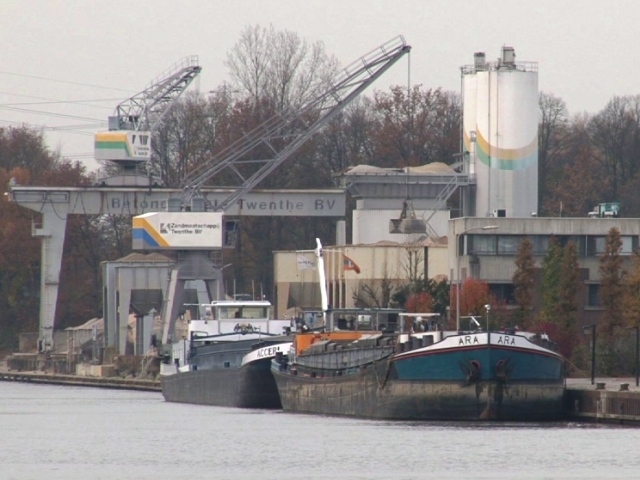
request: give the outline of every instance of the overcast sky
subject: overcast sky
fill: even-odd
[[[412,45],[410,83],[460,92],[460,66],[472,63],[475,51],[484,51],[489,59],[498,57],[502,45],[514,46],[518,61],[539,61],[539,89],[563,98],[572,114],[583,112],[598,113],[614,95],[634,95],[640,93],[640,27],[640,1],[632,0],[485,0],[49,0],[0,0],[0,126],[25,123],[44,127],[49,146],[93,168],[93,132],[106,129],[106,120],[119,102],[142,90],[152,79],[184,56],[197,55],[203,71],[193,87],[207,93],[229,78],[223,61],[245,27],[258,24],[292,31],[311,41],[320,41],[344,65],[400,34]],[[407,85],[408,61],[402,60],[373,85],[375,89],[386,89],[393,84]]]

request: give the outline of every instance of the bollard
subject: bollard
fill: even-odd
[[[619,391],[629,391],[629,384],[627,383],[621,383],[620,386]]]
[[[605,390],[605,387],[606,383],[602,382],[598,382],[596,385],[596,390]]]

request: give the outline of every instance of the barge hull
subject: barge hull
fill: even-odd
[[[274,371],[283,409],[292,412],[361,417],[366,418],[405,420],[476,420],[480,419],[508,421],[544,421],[561,419],[563,415],[564,382],[515,382],[506,384],[498,381],[480,381],[469,384],[450,381],[414,381],[391,379],[385,381],[384,368],[369,367],[358,373],[339,377],[323,378],[304,377],[284,372]]]
[[[269,369],[270,360],[260,361],[237,368],[222,368],[182,372],[161,377],[162,393],[166,401],[216,406],[246,408],[281,409],[281,404],[275,381]]]

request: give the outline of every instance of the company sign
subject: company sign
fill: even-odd
[[[133,248],[145,250],[162,249],[198,249],[221,248],[223,244],[224,233],[223,224],[223,214],[219,212],[160,212],[141,215],[133,218]]]

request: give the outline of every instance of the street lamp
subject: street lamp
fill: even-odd
[[[486,312],[486,321],[487,325],[486,329],[488,333],[489,331],[489,313],[491,309],[491,305],[489,304],[484,305]]]
[[[596,325],[594,324],[592,325],[584,326],[582,330],[584,334],[588,334],[591,329],[592,337],[592,358],[591,379],[591,384],[594,385],[595,375],[595,364],[596,358],[595,354],[596,342]]]
[[[459,331],[460,329],[460,300],[461,292],[460,269],[459,237],[467,233],[472,231],[485,230],[494,230],[500,228],[494,224],[489,226],[477,227],[473,227],[465,230],[459,233],[455,233],[456,251],[456,330]]]
[[[630,327],[625,327],[628,329],[635,329],[636,333],[636,352],[635,364],[636,382],[636,386],[640,386],[640,326],[632,326]]]
[[[485,307],[486,311],[486,319],[487,327],[486,325],[487,339],[487,345],[489,349],[490,347],[490,339],[489,320],[489,314],[491,309],[491,305],[486,303]]]

